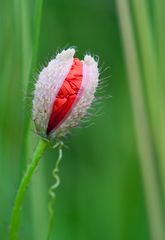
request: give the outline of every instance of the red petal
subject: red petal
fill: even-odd
[[[49,121],[47,129],[47,134],[48,134],[59,125],[66,116],[70,112],[79,92],[81,86],[82,80],[82,63],[79,59],[75,58],[74,60],[71,68],[59,91],[53,104],[52,110]]]

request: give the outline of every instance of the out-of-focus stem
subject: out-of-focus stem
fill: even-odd
[[[135,18],[135,23],[137,31],[138,38],[138,42],[140,47],[140,53],[142,61],[142,67],[143,67],[145,83],[148,100],[149,106],[149,111],[150,113],[153,130],[156,141],[156,142],[160,142],[158,137],[159,133],[159,129],[157,123],[157,118],[158,114],[157,113],[159,110],[157,106],[157,98],[159,97],[158,92],[157,75],[158,75],[156,51],[153,38],[151,29],[151,25],[149,17],[149,14],[146,1],[141,1],[143,0],[135,1],[132,1],[133,11]]]
[[[129,5],[127,0],[116,0],[117,8],[123,43],[124,52],[127,72],[128,74],[128,82],[129,86],[132,105],[133,113],[133,117],[135,128],[136,138],[139,155],[142,176],[144,187],[147,208],[150,227],[151,236],[153,240],[161,240],[165,239],[164,229],[164,225],[161,206],[160,201],[160,194],[158,190],[157,180],[154,166],[154,162],[152,150],[152,146],[150,136],[150,132],[148,128],[148,123],[145,106],[142,86],[141,85],[141,74],[138,59],[133,30],[132,26],[132,22],[129,9]]]
[[[21,2],[20,0],[21,12],[21,29],[22,35],[21,33],[22,47],[22,77],[23,85],[24,89],[26,89],[28,85],[30,70],[31,66],[32,54],[31,44],[32,44],[30,25],[30,16],[29,18],[30,13],[29,9],[29,5],[28,1],[24,0],[22,0]]]
[[[25,95],[26,99],[25,104],[25,109],[29,111],[29,115],[24,115],[25,120],[24,123],[24,128],[23,133],[24,137],[23,146],[21,154],[21,156],[23,156],[22,162],[23,164],[22,169],[26,164],[28,159],[29,159],[32,147],[32,142],[34,141],[33,136],[31,132],[32,126],[31,117],[30,119],[31,114],[32,98],[30,97],[33,83],[33,73],[36,67],[38,53],[39,43],[39,39],[41,26],[42,10],[43,4],[43,0],[36,0],[32,3],[34,3],[34,7],[33,18],[31,29],[31,41],[27,42],[29,43],[30,50],[29,48],[30,54],[29,53],[30,63],[30,67],[26,66],[27,70],[25,78],[26,85],[25,90]],[[38,185],[42,184],[42,188],[38,188],[38,199],[41,195],[42,196],[40,199],[40,205],[36,204],[35,190],[35,186],[36,185],[32,186],[31,197],[31,206],[32,210],[31,210],[33,218],[33,226],[34,226],[33,230],[35,239],[40,239],[41,233],[40,229],[38,227],[38,219],[43,219],[42,221],[46,222],[46,218],[47,216],[43,208],[41,210],[40,206],[43,206],[45,203],[45,197],[46,199],[44,192],[45,192],[44,183],[45,182],[43,169],[42,168],[42,172],[39,173],[37,180]],[[27,26],[27,33],[28,31],[28,26],[26,23],[30,23],[31,17],[31,15],[26,12],[25,17],[21,20],[25,21],[25,26]],[[21,1],[25,3],[22,3],[25,8],[27,4],[30,4],[25,0]],[[29,9],[27,8],[26,7],[25,11]],[[24,46],[26,47],[25,43]]]
[[[135,15],[135,20],[138,32],[138,38],[140,46],[143,67],[146,86],[148,100],[149,110],[151,118],[152,126],[154,137],[156,149],[160,165],[160,170],[161,174],[164,193],[165,195],[165,165],[164,161],[165,157],[165,127],[164,129],[165,113],[164,107],[165,99],[165,92],[164,87],[165,85],[162,80],[163,75],[164,67],[162,69],[162,54],[160,51],[160,47],[158,49],[158,55],[157,53],[156,42],[155,44],[153,33],[152,35],[151,25],[148,8],[147,7],[147,2],[142,0],[138,1],[132,1],[133,11]],[[160,33],[159,42],[158,46],[162,46],[165,50],[164,43],[160,41],[162,40],[163,34]],[[159,0],[156,5],[161,5]],[[160,26],[157,30],[161,32]],[[164,58],[164,53],[162,48],[163,56]]]
[[[155,0],[153,1],[154,5],[154,10],[155,30],[155,34],[157,45],[157,59],[158,67],[157,82],[159,89],[159,99],[158,97],[159,103],[159,116],[157,116],[157,124],[160,130],[159,137],[159,144],[160,148],[159,150],[160,170],[162,181],[163,189],[164,203],[165,201],[165,146],[165,129],[164,125],[165,121],[165,110],[164,106],[165,100],[165,53],[165,33],[164,29],[165,15],[164,16],[165,8],[165,1],[163,0]]]

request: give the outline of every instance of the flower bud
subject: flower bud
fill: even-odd
[[[67,50],[63,50],[61,53],[57,54],[56,58],[50,61],[47,66],[40,73],[37,81],[35,85],[33,104],[33,118],[36,128],[38,134],[44,137],[49,138],[53,138],[58,135],[64,135],[68,132],[70,128],[74,127],[78,124],[82,117],[84,117],[94,98],[94,96],[98,83],[99,78],[98,63],[90,55],[86,55],[81,62],[78,58],[74,58],[75,50],[71,48]]]

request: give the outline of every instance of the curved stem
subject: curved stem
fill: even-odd
[[[55,190],[60,184],[60,178],[58,174],[59,170],[59,165],[61,161],[62,157],[62,150],[63,144],[61,141],[54,146],[54,148],[59,147],[59,153],[58,158],[56,162],[55,166],[52,172],[52,175],[55,180],[55,183],[50,187],[49,192],[48,192],[50,196],[50,200],[48,204],[49,217],[49,221],[48,230],[47,240],[50,240],[53,228],[54,218],[54,209],[53,209],[56,197]]]
[[[43,141],[45,140],[40,140],[38,144],[34,153],[32,161],[28,167],[23,177],[19,187],[18,190],[13,208],[11,218],[10,230],[9,237],[10,240],[14,240],[16,239],[16,235],[18,228],[19,224],[19,220],[20,212],[24,197],[25,193],[25,192],[30,181],[33,173],[37,166],[45,150],[48,143],[49,142]]]

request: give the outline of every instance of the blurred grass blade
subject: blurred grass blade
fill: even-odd
[[[156,81],[157,79],[157,64],[156,49],[154,45],[154,41],[152,36],[150,19],[149,18],[149,13],[147,7],[146,0],[142,1],[138,1],[132,1],[133,11],[133,12],[135,16],[135,23],[138,35],[138,41],[140,49],[140,53],[142,61],[142,67],[143,69],[147,95],[148,98],[149,108],[150,113],[153,127],[155,134],[156,140],[158,136],[157,118],[158,114],[156,114],[158,110],[157,105],[157,98],[159,97],[158,93],[159,94]]]
[[[165,49],[165,33],[164,28],[165,16],[164,11],[165,13],[165,1],[163,0],[158,0],[160,1],[154,0],[153,0],[154,18],[155,27],[156,37],[157,44],[158,50],[159,62],[157,63],[161,65],[161,68],[164,62],[165,64],[165,53],[164,55]],[[165,69],[163,72],[165,73]]]
[[[32,72],[36,66],[37,58],[38,54],[39,42],[40,31],[41,27],[40,28],[41,24],[42,11],[43,5],[43,0],[36,0],[35,3],[34,19],[33,24],[33,49],[32,54],[33,52],[32,57]]]
[[[21,8],[21,14],[22,22],[21,26],[22,34],[22,57],[23,81],[23,88],[26,89],[28,85],[31,65],[32,52],[31,45],[32,38],[31,35],[30,16],[30,12],[29,1],[23,0],[21,2],[20,0]]]
[[[142,178],[143,179],[145,195],[148,212],[148,216],[149,220],[151,236],[152,240],[161,240],[165,239],[164,230],[164,224],[162,215],[162,211],[160,201],[160,193],[159,193],[154,165],[154,161],[150,136],[150,132],[148,128],[149,124],[147,119],[143,93],[141,83],[141,73],[139,68],[139,64],[135,42],[133,30],[131,17],[130,15],[129,4],[127,0],[117,0],[117,8],[121,31],[123,41],[123,45],[125,57],[126,67],[128,75],[128,82],[129,86],[133,112],[133,117],[135,128],[136,138],[139,155],[139,159],[141,168]]]
[[[30,68],[31,69],[28,69],[26,78],[25,83],[27,80],[26,88],[25,93],[26,91],[26,96],[25,109],[29,109],[29,113],[28,117],[25,113],[24,128],[24,142],[23,146],[22,153],[24,159],[22,161],[24,165],[26,164],[26,160],[28,157],[28,151],[30,138],[30,134],[31,118],[30,120],[31,112],[31,105],[32,100],[30,96],[31,96],[31,91],[33,82],[32,79],[33,70],[35,69],[36,65],[38,50],[39,43],[39,39],[41,24],[41,18],[42,12],[43,0],[37,0],[33,3],[35,4],[34,11],[34,19],[32,29],[32,41],[30,45],[30,50],[31,54],[29,56],[31,60],[30,63],[31,63]],[[29,14],[28,18],[28,22],[30,22],[30,18],[31,16]],[[25,22],[27,21],[26,19]],[[28,26],[27,29],[28,31]]]
[[[46,207],[44,210],[45,203],[46,203],[44,170],[44,168],[41,168],[35,179],[31,189],[31,203],[32,213],[33,229],[34,239],[39,240],[44,239],[44,232],[46,228],[47,216]],[[37,61],[39,44],[39,40],[41,25],[41,21],[43,4],[43,0],[35,0],[34,5],[34,10],[33,14],[34,18],[32,22],[32,41],[30,46],[31,50],[31,63],[28,75],[27,74],[28,80],[27,78],[28,82],[26,88],[26,102],[25,107],[30,111],[29,114],[30,117],[31,113],[31,104],[32,100],[30,96],[31,96],[31,93],[33,85],[33,73],[36,67]],[[23,152],[22,152],[24,164],[26,164],[29,157],[32,153],[33,146],[34,142],[34,134],[32,134],[30,129],[32,124],[31,123],[31,118],[25,116],[24,133],[24,135]],[[40,225],[44,226],[46,227],[41,229],[37,226]],[[28,21],[30,22],[30,14],[28,17]],[[38,188],[37,193],[36,191],[36,184]],[[40,203],[39,205],[38,203],[38,199]]]
[[[151,119],[155,145],[160,165],[161,172],[162,182],[164,186],[164,195],[165,193],[165,170],[164,166],[165,152],[165,130],[164,125],[165,117],[164,102],[165,104],[164,88],[164,84],[160,79],[160,68],[161,60],[163,59],[158,60],[157,56],[156,45],[154,41],[154,37],[152,33],[148,6],[146,0],[142,1],[132,1],[133,10],[135,17],[135,22],[137,27],[140,50],[142,60],[142,64],[144,73],[145,84],[147,93],[149,109]],[[157,4],[160,5],[159,0]]]
[[[19,38],[19,34],[20,32],[21,48],[22,52],[21,56],[22,78],[22,85],[25,97],[25,107],[23,137],[23,142],[21,150],[20,159],[20,166],[19,164],[20,171],[20,175],[22,172],[26,167],[27,163],[31,158],[33,150],[33,146],[35,145],[35,140],[34,135],[31,130],[31,104],[32,100],[31,95],[33,80],[33,71],[35,70],[37,61],[39,42],[41,23],[43,0],[28,1],[26,0],[15,0],[14,2],[15,22],[16,28],[18,32],[17,39]],[[31,216],[30,220],[32,223],[33,234],[34,239],[44,239],[43,232],[44,234],[44,227],[42,230],[38,227],[38,223],[43,223],[46,229],[47,210],[43,208],[44,204],[46,207],[46,199],[44,183],[45,183],[44,173],[43,168],[41,172],[34,177],[34,181],[31,187]],[[37,197],[36,194],[36,184],[37,186]],[[38,205],[38,199],[40,200]]]
[[[157,118],[158,122],[158,126],[160,130],[159,137],[159,147],[160,145],[159,153],[160,159],[159,157],[160,163],[160,171],[162,179],[163,191],[164,203],[165,201],[165,151],[165,129],[164,125],[165,121],[165,110],[164,106],[165,100],[165,80],[164,82],[165,76],[165,32],[164,28],[165,18],[165,1],[163,0],[154,0],[153,3],[155,26],[155,33],[157,42],[157,46],[158,60],[157,58],[158,66],[157,82],[159,89],[159,99],[158,97],[159,102],[158,103],[159,115]]]

